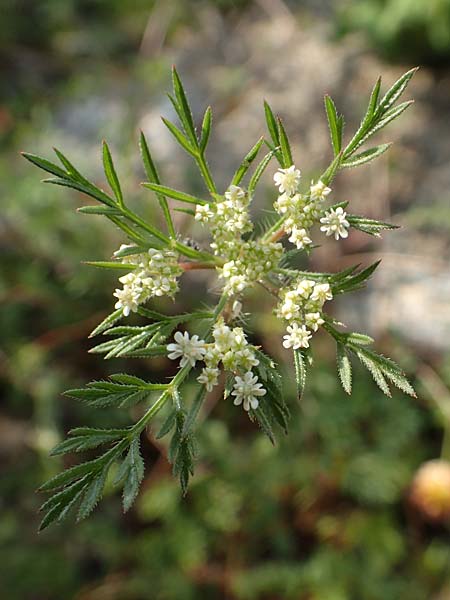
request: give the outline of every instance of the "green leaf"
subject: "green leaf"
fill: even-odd
[[[251,165],[255,159],[264,141],[264,137],[261,137],[251,149],[244,158],[234,175],[231,184],[234,185],[239,185]]]
[[[83,261],[83,264],[99,268],[103,268],[117,270],[121,270],[130,271],[136,269],[138,265],[111,261]]]
[[[118,202],[120,206],[124,207],[124,202],[119,180],[115,169],[110,150],[106,142],[107,141],[103,141],[103,165],[105,174],[109,184],[115,195]]]
[[[61,521],[66,517],[70,510],[79,499],[89,484],[90,478],[87,476],[75,482],[61,491],[56,493],[43,504],[39,510],[46,513],[39,527],[39,532],[42,531],[55,521]]]
[[[36,155],[30,153],[22,152],[22,156],[29,161],[43,170],[56,176],[64,179],[68,177],[67,173],[57,165],[43,158]]]
[[[373,160],[380,156],[389,149],[392,143],[388,143],[379,145],[364,151],[341,163],[341,168],[350,168],[358,166],[364,164]]]
[[[101,190],[95,186],[91,185],[87,186],[77,181],[63,178],[47,178],[41,182],[70,188],[85,194],[109,206],[115,207],[116,205],[115,201]]]
[[[149,383],[142,379],[132,375],[120,373],[121,374],[115,374],[109,375],[109,379],[113,381],[121,384],[144,387]]]
[[[341,150],[342,143],[343,123],[343,119],[338,116],[335,104],[330,96],[326,95],[324,99],[325,107],[328,123],[330,135],[331,140],[335,156],[337,156]]]
[[[392,230],[400,228],[392,224],[371,219],[354,215],[347,215],[346,218],[352,227],[359,230],[371,235],[379,237],[382,230]]]
[[[142,183],[143,186],[156,192],[177,200],[188,203],[193,204],[205,204],[208,202],[204,200],[183,192],[162,185],[151,183],[144,182],[146,183]]]
[[[193,435],[191,431],[185,433],[184,428],[186,417],[183,410],[177,410],[176,419],[175,431],[173,435],[169,449],[169,459],[173,466],[173,475],[179,477],[183,495],[185,495],[187,491],[189,479],[194,472],[195,447]]]
[[[311,364],[309,355],[303,350],[297,349],[299,350],[294,350],[294,360],[297,390],[298,399],[300,400],[302,398],[304,391],[306,382],[308,366]]]
[[[75,179],[88,186],[92,185],[74,166],[58,149],[54,147],[53,149],[58,158],[66,170],[66,176],[71,179]]]
[[[351,345],[350,349],[359,355],[360,360],[369,362],[375,365],[379,370],[386,377],[397,387],[404,392],[416,398],[416,393],[408,381],[405,375],[398,365],[392,360],[384,356],[378,354],[371,350]]]
[[[379,104],[376,112],[376,116],[380,116],[385,114],[387,110],[391,108],[394,103],[398,100],[405,90],[409,83],[409,82],[419,68],[417,67],[411,69],[401,76],[392,86],[381,100]]]
[[[167,118],[162,117],[163,122],[178,142],[187,152],[193,156],[197,156],[197,149],[192,145],[187,137],[171,122]]]
[[[350,395],[352,390],[352,372],[350,360],[347,353],[346,349],[344,345],[338,342],[337,345],[337,364],[339,376],[343,387],[346,392]]]
[[[257,185],[261,177],[268,165],[274,154],[271,150],[262,160],[257,167],[250,180],[248,187],[248,193],[251,198]]]
[[[96,458],[96,459],[73,466],[56,475],[46,482],[40,487],[40,491],[50,491],[54,489],[57,489],[71,483],[75,480],[77,480],[88,474],[98,471],[100,463],[100,458]]]
[[[139,145],[145,172],[149,181],[158,184],[160,183],[158,172],[152,157],[145,136],[141,130]],[[171,237],[176,237],[176,233],[174,227],[167,201],[163,194],[157,194],[158,201],[163,212],[167,225]]]
[[[202,123],[200,143],[200,149],[201,153],[204,153],[210,136],[212,120],[212,111],[210,106],[208,106],[205,112]]]
[[[269,133],[275,147],[280,146],[279,130],[277,126],[277,122],[274,115],[272,110],[268,103],[264,100],[264,108],[266,121]]]
[[[143,480],[145,467],[140,451],[139,444],[139,438],[135,437],[131,443],[130,448],[124,463],[126,466],[126,475],[124,480],[123,493],[123,509],[125,513],[130,509],[138,494],[142,480]]]
[[[355,150],[367,141],[368,138],[372,136],[386,126],[391,122],[400,116],[413,102],[415,101],[411,100],[398,105],[394,107],[385,113],[382,118],[375,121],[373,125],[371,125],[367,132],[362,136],[355,146],[353,150]],[[349,155],[346,153],[345,155],[347,160]]]
[[[92,511],[98,503],[102,495],[110,465],[106,465],[103,469],[89,484],[85,491],[82,499],[80,505],[77,516],[77,522],[87,517]]]
[[[374,343],[374,339],[366,334],[362,334],[357,332],[353,332],[348,334],[341,334],[346,336],[345,337],[347,344],[366,345],[370,345]]]
[[[354,352],[364,366],[368,369],[372,376],[375,382],[381,390],[386,396],[391,397],[391,393],[382,371],[378,365],[367,352],[366,350],[360,347],[352,349]]]
[[[185,91],[180,78],[176,70],[175,66],[172,67],[172,78],[174,94],[177,102],[175,103],[178,107],[177,111],[184,128],[185,132],[188,136],[193,144],[193,145],[197,146],[198,142],[192,115]]]
[[[102,333],[123,317],[123,313],[122,309],[117,309],[112,313],[105,318],[94,330],[90,333],[89,338],[91,338]]]
[[[277,119],[277,124],[279,136],[281,151],[283,160],[283,164],[284,168],[290,167],[293,163],[292,153],[289,141],[284,127],[282,122],[280,118]]]
[[[366,281],[373,273],[380,264],[381,260],[376,261],[376,262],[354,275],[353,274],[340,281],[336,283],[332,284],[332,291],[334,295],[341,293],[347,293],[361,288]]]
[[[127,433],[127,429],[116,430],[100,429],[96,429],[90,434],[76,435],[65,440],[56,445],[50,452],[51,456],[61,455],[74,452],[80,452],[98,447],[99,446],[124,437]]]
[[[363,139],[371,125],[372,121],[376,120],[374,116],[378,100],[381,84],[381,77],[379,77],[372,91],[367,109],[358,129],[347,146],[344,154],[344,158],[350,157],[356,147],[358,147],[361,143],[361,139]]]
[[[84,206],[77,208],[77,212],[84,214],[89,214],[109,216],[122,216],[122,212],[114,207],[106,206],[97,206]]]

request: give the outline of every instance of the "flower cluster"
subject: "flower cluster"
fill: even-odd
[[[248,287],[254,283],[262,279],[272,270],[277,266],[282,255],[283,249],[281,243],[259,240],[241,241],[235,246],[234,250],[229,256],[230,260],[223,265],[219,270],[219,277],[226,281],[224,291],[230,294],[237,294],[242,292]]]
[[[150,248],[147,254],[132,254],[123,258],[121,262],[137,266],[134,270],[118,279],[123,285],[123,289],[116,289],[113,295],[117,298],[115,309],[122,309],[124,316],[128,316],[131,312],[136,312],[139,305],[145,303],[150,297],[167,295],[172,298],[178,290],[178,283],[177,278],[182,274],[183,270],[178,264],[178,257],[176,253],[170,250],[159,250]],[[129,248],[123,244],[115,255],[121,254]]]
[[[216,255],[227,256],[235,250],[235,246],[244,233],[252,231],[253,227],[248,210],[249,202],[248,196],[244,190],[238,186],[231,185],[224,195],[224,199],[215,203],[201,205],[197,205],[195,217],[196,220],[209,225],[213,238],[211,245]]]
[[[280,194],[274,204],[275,209],[280,215],[285,217],[284,228],[286,232],[290,234],[289,241],[299,249],[304,249],[312,244],[310,230],[315,223],[319,222],[323,224],[320,229],[328,236],[334,235],[336,240],[340,237],[346,238],[348,234],[349,223],[346,219],[346,214],[342,207],[325,211],[322,206],[324,201],[332,190],[321,181],[311,182],[309,193],[305,194],[300,193],[299,186],[301,175],[300,171],[294,165],[286,169],[279,169],[274,176],[275,185],[279,188]]]
[[[253,373],[251,369],[259,364],[252,346],[248,344],[243,328],[238,327],[230,328],[221,318],[214,326],[212,334],[214,342],[210,343],[200,339],[195,334],[191,339],[187,332],[176,332],[174,337],[175,341],[166,347],[169,352],[168,357],[173,360],[181,357],[180,366],[189,365],[194,366],[196,362],[201,360],[206,364],[197,380],[206,387],[207,391],[211,391],[218,382],[220,362],[226,371],[234,373],[234,385],[232,393],[235,405],[243,404],[244,410],[256,409],[259,404],[258,397],[265,395],[266,391]]]
[[[301,177],[300,170],[296,169],[295,164],[286,169],[280,169],[275,173],[274,178],[275,184],[279,189],[280,194],[274,204],[274,208],[281,216],[285,217],[284,228],[287,233],[290,234],[289,241],[293,243],[298,249],[302,249],[312,244],[309,231],[314,224],[319,220],[322,213],[322,202],[331,191],[320,179],[316,184],[312,183],[308,194],[301,194],[299,191],[299,185]]]
[[[287,348],[299,349],[300,348],[308,348],[312,333],[316,331],[324,322],[322,315],[322,309],[325,302],[332,299],[332,293],[328,283],[318,283],[307,279],[296,281],[294,286],[282,289],[280,295],[281,300],[277,308],[277,315],[289,323],[287,327],[287,333],[284,337],[283,346]]]
[[[232,184],[225,194],[223,200],[213,204],[197,205],[195,219],[200,222],[209,224],[213,238],[211,245],[216,255],[220,255],[226,258],[225,264],[218,268],[220,278],[225,280],[224,291],[230,295],[242,293],[248,287],[257,281],[262,280],[270,271],[276,267],[281,257],[283,249],[280,243],[266,241],[262,239],[245,241],[241,238],[243,234],[252,231],[253,226],[248,212],[249,198],[245,191],[239,187]]]

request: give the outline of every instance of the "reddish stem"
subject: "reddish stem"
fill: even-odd
[[[201,269],[211,269],[215,268],[216,265],[210,263],[190,262],[180,262],[179,265],[184,271],[194,270]]]

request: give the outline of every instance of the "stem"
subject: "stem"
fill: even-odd
[[[135,424],[130,431],[130,435],[134,435],[141,432],[156,413],[164,406],[168,399],[176,394],[178,389],[190,372],[192,368],[190,364],[187,364],[178,371],[167,388],[154,403]],[[224,293],[221,297],[215,309],[212,320],[213,324],[214,324],[224,308],[228,300],[228,295]],[[210,324],[203,335],[206,338],[211,328],[211,325]]]
[[[195,157],[195,159],[198,165],[202,175],[209,190],[211,194],[217,194],[217,189],[213,180],[209,167],[207,163],[203,152],[199,152]]]
[[[194,270],[201,269],[211,269],[215,268],[216,265],[211,263],[206,263],[184,262],[180,262],[179,265],[184,271]]]
[[[128,208],[122,209],[123,215],[149,233],[169,245],[171,239],[165,235],[156,228],[151,225],[145,221]]]
[[[283,224],[286,219],[286,216],[282,216],[273,226],[268,229],[262,237],[262,239],[266,241],[270,239],[271,240],[272,240],[272,236],[275,236],[275,233],[278,237],[280,231],[285,231],[282,227]],[[280,236],[275,239],[278,239],[283,236],[280,235]]]

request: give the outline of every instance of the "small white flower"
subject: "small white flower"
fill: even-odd
[[[321,316],[320,312],[315,312],[313,313],[309,313],[305,314],[305,321],[306,325],[314,331],[317,331],[320,325],[321,326],[324,322],[324,321]]]
[[[275,184],[279,189],[280,193],[286,192],[287,194],[292,195],[296,192],[300,181],[301,175],[300,170],[296,169],[295,165],[293,165],[288,168],[284,169],[279,169],[274,175],[274,180]]]
[[[311,199],[316,200],[324,200],[328,196],[331,191],[331,188],[327,187],[320,179],[315,185],[313,181],[311,182],[310,191]]]
[[[248,370],[243,377],[235,376],[234,389],[231,394],[235,396],[234,403],[235,405],[239,405],[243,403],[244,410],[249,411],[251,407],[254,410],[258,408],[259,402],[257,397],[265,395],[266,391],[258,381],[257,375],[254,376],[252,372]]]
[[[220,369],[216,368],[204,367],[200,375],[197,379],[198,382],[205,385],[207,392],[211,392],[214,386],[218,383],[219,370]]]
[[[232,346],[234,339],[234,335],[232,331],[223,321],[219,321],[215,326],[213,330],[213,336],[215,341],[215,345],[217,349],[222,351],[226,351]]]
[[[245,198],[245,191],[241,188],[235,185],[231,185],[225,193],[225,197],[226,199],[234,204],[241,201]]]
[[[303,228],[300,229],[294,226],[291,232],[291,236],[289,237],[289,241],[294,244],[295,244],[298,249],[303,249],[308,245],[312,244],[312,241],[308,235],[308,232]]]
[[[177,331],[174,336],[175,342],[167,345],[167,350],[171,353],[167,355],[169,359],[174,360],[181,357],[180,366],[183,367],[187,364],[189,364],[193,367],[197,360],[202,360],[206,352],[205,341],[199,339],[198,335],[195,335],[190,338],[189,334],[186,330],[184,334],[179,331]]]
[[[287,335],[284,336],[283,346],[286,348],[291,348],[296,349],[309,347],[309,339],[312,337],[311,334],[304,325],[299,326],[297,323],[293,323],[292,325],[287,327]]]
[[[304,298],[309,298],[309,297],[315,288],[316,285],[314,281],[305,279],[300,281],[297,286],[296,292],[301,296]]]
[[[284,302],[279,306],[278,315],[283,318],[289,321],[299,316],[300,307],[295,301],[290,298],[285,298]]]
[[[129,316],[130,312],[136,312],[139,306],[138,297],[135,291],[131,286],[125,285],[123,289],[116,289],[113,294],[118,300],[115,305],[115,309],[122,309],[123,314],[125,317]]]
[[[207,222],[211,219],[213,218],[214,214],[211,209],[209,204],[199,205],[198,203],[196,206],[195,216],[195,220],[206,223]]]
[[[331,209],[324,214],[326,215],[319,220],[323,224],[320,229],[322,231],[328,236],[334,235],[336,241],[339,237],[346,238],[348,237],[348,229],[350,225],[346,218],[346,213],[341,206],[335,209]]]
[[[251,369],[251,367],[258,366],[259,362],[254,353],[248,346],[242,349],[235,352],[234,358],[236,366],[245,369]]]
[[[316,284],[313,292],[311,296],[311,301],[318,302],[321,306],[326,302],[324,301],[332,300],[333,296],[330,287],[328,283],[322,284]]]

